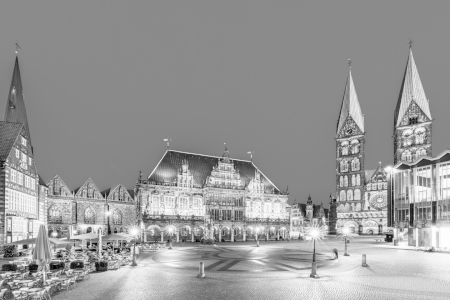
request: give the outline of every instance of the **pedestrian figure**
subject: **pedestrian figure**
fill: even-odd
[[[333,252],[335,256],[334,259],[338,259],[338,250],[335,248],[333,248],[332,251]]]

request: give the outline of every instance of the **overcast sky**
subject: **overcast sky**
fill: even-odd
[[[335,193],[335,129],[348,71],[347,58],[353,59],[352,72],[365,120],[366,136],[366,169],[377,168],[379,160],[388,165],[393,163],[393,127],[394,111],[408,54],[408,38],[412,37],[414,55],[433,117],[433,154],[437,155],[450,146],[446,129],[450,127],[448,86],[450,77],[449,28],[450,1],[331,1],[244,1],[3,1],[0,5],[0,97],[5,108],[14,62],[16,38],[21,46],[19,58],[27,110],[38,171],[46,181],[58,173],[72,190],[91,177],[101,190],[121,184],[133,189],[140,169],[147,177],[166,150],[165,137],[173,138],[172,149],[221,156],[225,141],[233,158],[249,159],[248,151],[253,148],[255,164],[282,190],[289,184],[290,203],[296,198],[305,203],[310,193],[315,203],[328,203],[330,193]]]

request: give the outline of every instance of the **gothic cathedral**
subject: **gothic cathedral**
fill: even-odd
[[[364,146],[365,140],[364,117],[358,99],[350,68],[336,130],[336,188],[337,210],[337,225],[338,231],[345,226],[360,234],[380,234],[389,230],[387,226],[387,185],[388,175],[381,163],[376,170],[365,170],[364,161]],[[431,144],[431,138],[432,120],[428,101],[424,91],[412,53],[410,48],[408,59],[394,116],[394,164],[400,161],[412,162],[424,156],[431,156],[432,149]]]

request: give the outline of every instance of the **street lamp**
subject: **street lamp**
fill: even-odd
[[[343,236],[344,236],[345,247],[345,251],[344,256],[349,256],[349,254],[347,252],[347,239],[350,235],[351,231],[349,227],[343,227],[342,231],[341,231]]]
[[[108,235],[111,234],[110,225],[110,218],[111,212],[109,210],[109,206],[107,206],[107,210],[108,209],[105,213],[105,215],[107,219],[107,233]]]
[[[133,259],[132,266],[137,266],[136,259],[136,240],[138,236],[139,232],[139,229],[135,226],[129,230],[130,234],[130,235],[134,237],[133,255]]]
[[[391,208],[391,211],[390,209],[391,216],[388,216],[388,220],[391,219],[391,225],[395,226],[394,246],[398,246],[398,230],[399,226],[397,218],[397,213],[395,209],[394,189],[395,181],[393,177],[397,170],[390,166],[386,166],[388,167],[385,167],[385,171],[389,174],[389,185],[390,193],[388,198],[389,204],[388,202],[388,207],[390,204]]]
[[[318,274],[317,276],[316,271],[315,250],[315,241],[318,240],[322,239],[324,235],[324,229],[323,227],[313,226],[315,225],[308,227],[307,230],[306,234],[313,240],[313,255],[312,268],[311,272],[310,277],[314,278],[318,278]]]

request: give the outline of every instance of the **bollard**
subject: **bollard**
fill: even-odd
[[[204,278],[206,276],[204,270],[204,262],[200,262],[199,269],[199,275],[198,273],[197,278]]]
[[[319,277],[316,273],[316,262],[312,262],[312,267],[310,277],[313,278],[319,278]]]
[[[257,240],[257,247],[259,247],[259,240]]]
[[[363,254],[362,257],[362,266],[365,267],[369,267],[369,266],[366,262],[366,254]]]

